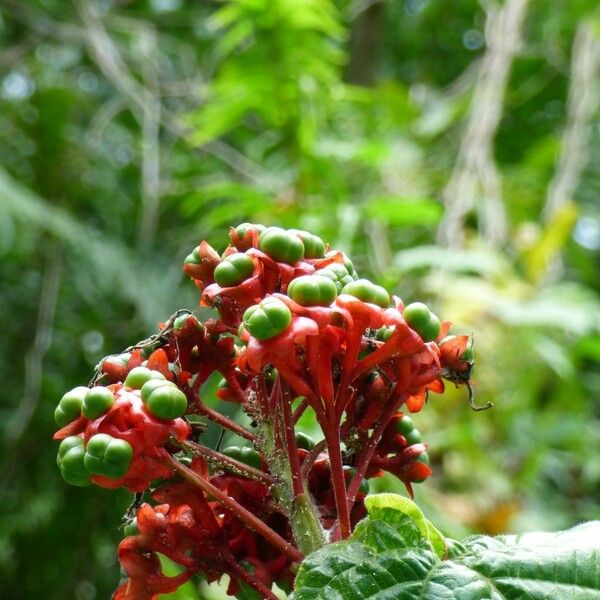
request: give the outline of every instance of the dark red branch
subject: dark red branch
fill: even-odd
[[[161,448],[161,453],[164,463],[172,468],[186,480],[204,491],[207,495],[211,496],[216,500],[227,510],[242,521],[248,528],[257,533],[296,563],[303,560],[303,555],[291,543],[287,541],[252,513],[207,480],[201,477],[192,470],[178,461],[165,450]]]
[[[187,439],[180,445],[205,458],[209,462],[222,466],[227,465],[231,466],[235,471],[243,476],[260,482],[267,486],[273,485],[275,481],[271,475],[219,452],[200,444]]]

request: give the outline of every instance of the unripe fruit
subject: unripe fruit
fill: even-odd
[[[300,238],[304,246],[304,256],[307,258],[323,258],[325,251],[325,244],[321,238],[309,232],[301,230],[292,229],[288,232]]]
[[[335,284],[330,279],[316,275],[307,275],[296,278],[289,284],[287,292],[289,297],[302,306],[329,306],[337,298],[337,292]]]
[[[102,386],[97,386],[90,389],[84,399],[82,407],[82,412],[85,417],[89,419],[94,419],[108,412],[115,402],[115,396],[110,390]]]
[[[148,412],[159,419],[168,420],[177,418],[183,416],[187,409],[187,397],[176,385],[168,381],[156,380],[150,380],[143,385],[141,392],[142,399]]]
[[[246,222],[235,227],[235,230],[239,238],[243,238],[245,234],[246,234],[248,230],[253,229],[261,233],[265,231],[266,227],[261,224],[254,224]]]
[[[269,297],[263,300],[257,305],[249,307],[245,312],[243,316],[243,324],[247,331],[254,337],[260,340],[265,340],[270,339],[278,335],[288,328],[292,320],[291,311],[280,299]]]
[[[83,439],[78,436],[69,436],[62,441],[59,447],[57,458],[57,463],[61,471],[61,474],[64,480],[71,485],[83,487],[90,484],[90,474],[84,464],[84,458],[85,452]]]
[[[401,434],[401,435],[405,436],[412,432],[415,428],[413,420],[407,415],[403,415],[395,422],[396,432]]]
[[[358,279],[360,280],[353,281],[344,286],[341,293],[351,295],[365,302],[375,304],[383,308],[387,308],[390,303],[390,297],[387,291],[381,286],[377,285],[366,279]]]
[[[415,428],[410,432],[406,434],[404,434],[404,437],[406,441],[409,446],[416,444],[422,443],[422,437],[419,431]]]
[[[270,227],[260,235],[259,248],[273,259],[277,261],[293,264],[300,260],[304,255],[304,245],[300,238],[278,227]]]
[[[395,329],[394,325],[390,327],[384,326],[376,330],[376,340],[385,342],[388,341],[391,337]]]
[[[134,518],[131,522],[127,523],[123,529],[123,533],[124,537],[129,537],[134,536],[139,534],[139,530],[137,524],[137,518]]]
[[[131,446],[127,441],[113,437],[107,434],[100,433],[93,436],[88,441],[85,452],[84,461],[85,468],[91,473],[97,475],[101,475],[113,479],[117,479],[125,475],[133,457],[133,450]]]
[[[54,413],[55,420],[59,427],[63,427],[81,416],[82,405],[89,390],[89,388],[82,386],[78,386],[63,395]]]
[[[314,275],[325,277],[331,280],[336,286],[337,293],[339,294],[344,286],[354,281],[353,277],[349,274],[347,269],[341,263],[333,263],[316,271]]]
[[[414,302],[405,307],[402,314],[409,326],[417,332],[425,342],[433,341],[439,335],[441,326],[439,319],[424,303],[418,302]]]
[[[158,371],[148,369],[147,367],[143,367],[136,367],[129,372],[124,382],[124,385],[134,389],[141,389],[146,382],[155,379],[165,380],[164,375]]]
[[[214,278],[218,285],[222,287],[229,287],[238,285],[252,274],[254,269],[254,264],[252,259],[249,255],[241,253],[236,253],[226,257],[215,269],[214,274]]]

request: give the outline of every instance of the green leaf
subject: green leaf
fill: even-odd
[[[384,545],[384,549],[391,548],[419,546],[431,547],[439,557],[444,556],[446,548],[443,536],[424,515],[417,505],[406,497],[389,493],[384,493],[367,496],[365,503],[369,517],[357,526],[353,538],[361,541],[378,549]],[[374,522],[378,522],[387,527],[378,526],[374,528]],[[389,545],[393,540],[398,541],[393,545]],[[379,541],[380,536],[384,537]]]
[[[479,600],[560,600],[600,600],[600,522],[592,522],[560,533],[532,533],[494,538],[483,536],[473,536],[460,543],[448,540],[449,560],[443,560],[427,547],[431,535],[430,526],[418,508],[411,501],[386,493],[368,500],[369,517],[358,526],[353,539],[328,546],[309,555],[301,565],[290,600]]]

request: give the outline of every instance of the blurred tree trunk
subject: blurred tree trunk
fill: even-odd
[[[351,31],[350,46],[350,56],[346,74],[346,79],[348,83],[365,86],[374,85],[381,35],[384,19],[384,6],[382,2],[376,1],[358,9],[361,11],[355,16]]]

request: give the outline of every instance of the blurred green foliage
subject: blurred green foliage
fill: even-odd
[[[600,119],[597,102],[582,123],[587,150],[572,195],[550,219],[541,219],[549,187],[559,171],[564,128],[573,120],[567,96],[575,81],[570,64],[574,40],[583,23],[595,33],[595,56],[600,55],[600,20],[596,0],[530,1],[519,48],[513,62],[492,152],[500,177],[510,233],[501,248],[486,243],[478,211],[468,212],[461,249],[436,246],[436,231],[444,215],[442,193],[454,166],[486,46],[486,13],[477,0],[376,2],[329,0],[234,0],[200,3],[189,0],[28,0],[0,0],[0,298],[0,378],[4,382],[0,415],[0,499],[0,587],[4,598],[108,598],[120,578],[116,558],[120,518],[129,501],[128,493],[65,486],[55,466],[53,408],[65,389],[87,382],[98,359],[150,334],[176,307],[195,307],[198,295],[179,269],[184,256],[203,238],[223,250],[228,225],[247,220],[309,229],[352,256],[359,272],[388,286],[406,300],[425,299],[460,331],[473,332],[476,344],[476,391],[479,403],[495,402],[493,411],[471,413],[461,388],[433,398],[415,421],[429,444],[435,476],[417,491],[417,500],[446,533],[562,528],[600,515],[600,305],[598,301],[600,253]],[[396,479],[378,480],[376,488],[401,492]],[[592,101],[599,82],[588,81]]]

